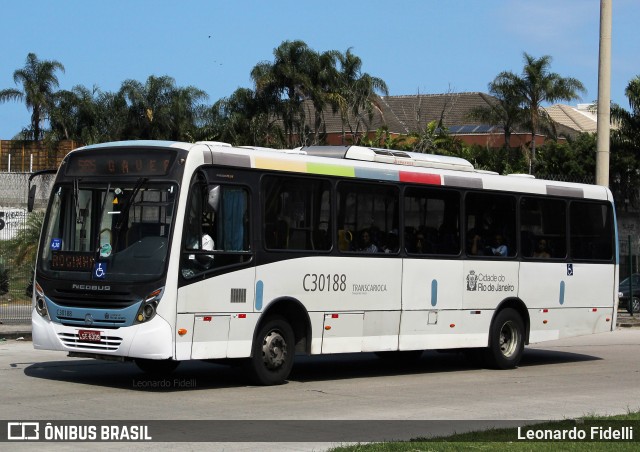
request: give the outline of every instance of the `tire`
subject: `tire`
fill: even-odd
[[[514,309],[506,308],[499,312],[491,324],[489,338],[489,346],[486,350],[486,358],[488,366],[498,369],[513,369],[518,365],[522,356],[524,348],[524,324],[520,315]]]
[[[268,319],[260,328],[253,342],[251,357],[248,361],[249,370],[255,383],[261,385],[276,385],[283,384],[288,377],[293,366],[295,351],[295,338],[292,328],[284,317],[275,316]]]
[[[423,350],[409,350],[405,351],[383,351],[373,353],[380,359],[390,363],[399,363],[415,361],[419,359],[423,355]]]
[[[636,297],[632,297],[631,301],[630,301],[632,309],[628,309],[628,311],[633,311],[631,312],[636,313],[640,312],[640,298]]]
[[[179,365],[181,361],[170,360],[172,359],[160,360],[156,360],[137,358],[133,360],[139,368],[146,373],[154,375],[166,375],[172,373]]]

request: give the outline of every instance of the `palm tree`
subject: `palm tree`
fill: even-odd
[[[170,109],[171,101],[175,87],[175,80],[168,76],[149,76],[144,84],[136,80],[131,79],[125,80],[122,84],[119,92],[127,102],[128,108],[128,117],[126,134],[128,139],[167,139],[171,129],[171,120]]]
[[[357,141],[365,119],[371,120],[374,108],[376,108],[375,96],[377,92],[388,96],[388,88],[385,82],[381,79],[362,72],[362,60],[351,52],[351,47],[343,54],[337,54],[340,65],[339,76],[339,86],[338,91],[342,100],[340,108],[343,124],[343,143],[345,139],[345,133],[344,129],[345,123],[350,130],[354,142]],[[350,122],[350,115],[355,123]]]
[[[171,134],[170,139],[178,141],[194,141],[197,134],[196,125],[202,114],[202,106],[199,102],[208,99],[208,95],[204,91],[193,86],[176,87],[171,94],[169,111],[170,117]]]
[[[329,106],[335,114],[344,104],[344,100],[339,91],[339,73],[336,67],[336,63],[339,57],[339,52],[335,51],[328,51],[318,54],[316,58],[311,61],[310,74],[311,81],[308,92],[313,108],[313,112],[309,111],[307,116],[315,118],[312,129],[314,131],[312,136],[307,137],[308,145],[321,144],[326,136],[325,116],[324,114]]]
[[[618,126],[612,132],[612,141],[616,144],[621,144],[625,143],[633,145],[637,148],[640,147],[640,74],[629,82],[625,90],[625,94],[628,100],[631,111],[628,111],[615,104],[611,106],[611,121]]]
[[[125,97],[122,92],[99,92],[95,100],[96,116],[97,142],[116,141],[130,139],[130,136],[126,134],[129,129],[129,108]]]
[[[506,149],[511,147],[510,141],[511,135],[516,127],[524,122],[525,118],[524,111],[521,106],[523,101],[515,87],[509,84],[505,84],[498,80],[495,80],[488,84],[489,93],[495,98],[488,100],[488,106],[477,107],[471,110],[469,114],[471,118],[479,120],[491,125],[500,126],[503,130]]]
[[[611,168],[611,188],[618,203],[624,206],[627,199],[632,206],[637,206],[639,201],[637,188],[640,183],[640,74],[630,81],[625,90],[625,94],[628,99],[630,112],[615,104],[611,106],[611,120],[618,128],[611,130],[611,153],[612,157]]]
[[[59,82],[55,72],[58,70],[64,72],[64,66],[56,60],[39,60],[34,53],[29,53],[26,60],[24,68],[16,70],[13,74],[14,82],[22,85],[23,91],[12,89],[5,89],[0,91],[0,102],[4,102],[10,100],[24,100],[28,109],[31,110],[31,125],[30,132],[34,140],[40,140],[43,134],[41,126],[42,121],[46,119],[53,105],[54,89],[59,86]]]
[[[205,139],[213,139],[231,143],[235,145],[284,146],[285,140],[281,128],[275,124],[275,116],[271,115],[267,101],[251,89],[245,88],[239,88],[230,96],[220,100],[207,110],[203,129]]]
[[[91,90],[81,85],[73,86],[72,91],[62,90],[57,92],[54,98],[55,103],[50,112],[50,120],[51,130],[46,136],[51,140],[76,140],[86,144],[92,144],[100,141],[98,126],[98,99],[102,93],[96,85]]]
[[[298,40],[294,41],[285,41],[274,50],[274,62],[260,62],[251,70],[251,76],[255,84],[255,91],[258,96],[270,100],[272,112],[282,118],[285,133],[288,138],[289,145],[293,145],[293,134],[298,132],[300,140],[303,140],[301,132],[305,123],[304,112],[301,107],[303,100],[309,98],[312,88],[311,72],[319,55],[312,50],[303,41]]]
[[[545,103],[551,103],[563,100],[569,101],[579,99],[578,92],[585,92],[584,85],[578,80],[574,78],[565,78],[554,72],[550,72],[551,56],[547,55],[536,58],[524,52],[524,66],[521,76],[509,71],[501,72],[494,81],[498,86],[504,87],[521,98],[521,105],[525,110],[531,133],[531,155],[529,172],[532,173],[535,162],[535,136],[540,127],[541,122],[545,122],[549,120],[541,105]]]

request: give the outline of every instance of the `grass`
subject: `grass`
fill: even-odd
[[[462,450],[483,451],[545,451],[549,450],[560,451],[637,451],[640,437],[640,410],[623,415],[603,417],[596,416],[535,424],[521,429],[521,434],[525,436],[528,429],[532,429],[536,431],[545,430],[569,430],[576,429],[585,431],[586,438],[590,438],[590,430],[591,426],[606,428],[610,426],[615,429],[623,427],[634,427],[633,441],[609,440],[598,441],[584,440],[548,441],[519,439],[517,428],[494,429],[490,430],[457,434],[445,437],[431,438],[419,438],[403,442],[394,442],[350,445],[331,449],[332,452],[400,452],[437,451],[450,452]]]

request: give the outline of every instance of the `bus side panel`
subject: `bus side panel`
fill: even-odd
[[[255,269],[252,267],[210,278],[179,288],[178,292],[177,313],[213,313],[254,312],[255,286]]]
[[[461,311],[465,285],[463,275],[463,260],[405,259],[404,264],[402,301],[403,305],[399,343],[399,350],[439,349],[486,346],[488,334],[488,320],[492,316],[487,312],[471,316]]]
[[[531,326],[529,339],[531,343],[607,331],[611,330],[615,300],[612,274],[615,270],[615,266],[608,264],[581,264],[522,262],[520,268],[520,288],[519,295],[529,309]]]
[[[613,308],[592,308],[581,307],[577,308],[548,309],[545,313],[544,309],[529,310],[529,314],[531,319],[531,327],[529,343],[534,343],[563,338],[584,335],[607,332],[611,331],[614,319],[614,312]]]
[[[362,351],[393,351],[398,350],[398,343],[400,319],[400,311],[370,311],[365,313],[364,318],[364,327],[362,347]]]
[[[486,347],[488,343],[488,333],[493,311],[488,310],[471,313],[467,311],[457,310],[446,310],[440,311],[433,310],[429,311],[402,311],[401,332],[399,344],[399,350],[444,349],[474,347]]]
[[[523,262],[520,264],[519,287],[519,297],[526,305],[530,309],[544,308],[549,309],[554,309],[561,308],[564,302],[563,295],[566,291],[566,287],[567,283],[571,277],[567,275],[567,263],[543,262]]]
[[[597,307],[613,307],[615,290],[618,290],[614,286],[614,265],[610,264],[594,264],[596,263],[585,264],[573,263],[571,271],[567,270],[567,282],[565,290],[565,302],[563,306],[572,307],[576,306]]]
[[[284,297],[289,297],[300,301],[309,312],[333,312],[383,310],[400,310],[401,290],[402,260],[380,256],[369,258],[365,256],[349,257],[318,256],[286,260],[256,267],[256,282],[263,287],[263,304],[256,310],[265,310],[272,301]]]
[[[401,300],[402,259],[377,255],[371,256],[346,257],[320,256],[286,260],[256,267],[256,281],[262,288],[262,301],[256,300],[256,309],[267,310],[271,302],[284,298],[291,298],[301,302],[311,317],[313,335],[311,353],[333,353],[397,349],[397,338],[399,330],[399,315]],[[318,333],[327,343],[318,344]],[[320,313],[321,317],[317,318],[311,313]],[[342,313],[352,313],[351,317]]]
[[[519,262],[499,259],[491,259],[489,260],[468,260],[464,262],[463,285],[464,290],[463,299],[463,309],[478,310],[494,310],[503,300],[518,296]]]
[[[460,309],[462,305],[462,296],[463,292],[462,277],[463,263],[459,260],[403,259],[403,276],[402,307],[403,311],[412,310],[427,310]]]

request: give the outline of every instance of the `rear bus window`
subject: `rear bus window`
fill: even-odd
[[[570,247],[571,257],[575,259],[594,260],[600,261],[607,260],[611,260],[613,256],[613,246],[612,242],[613,232],[612,210],[611,205],[585,202],[578,202],[574,201],[570,205]]]

